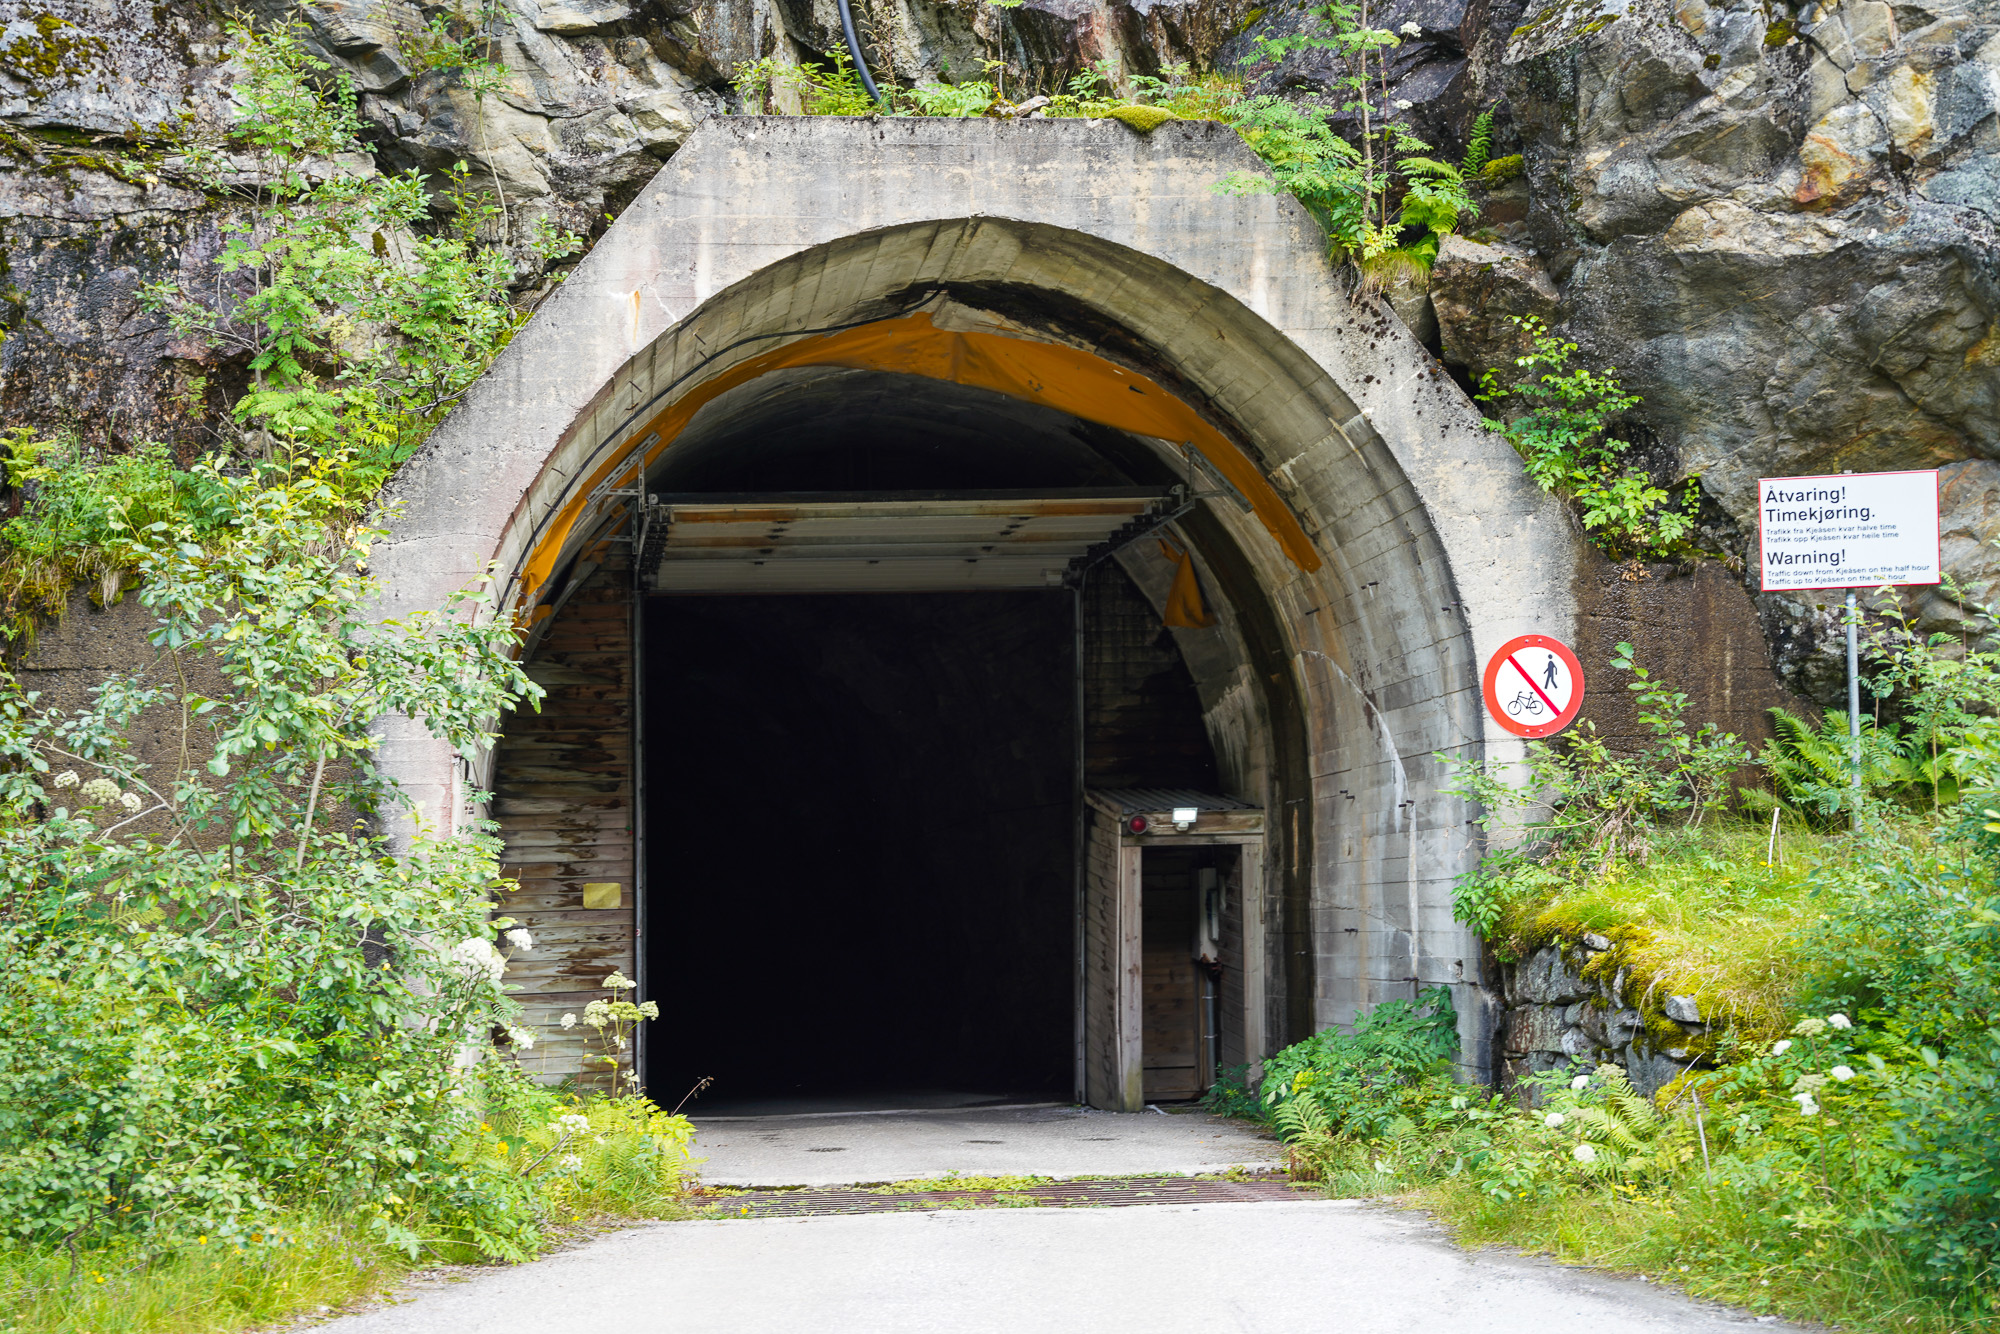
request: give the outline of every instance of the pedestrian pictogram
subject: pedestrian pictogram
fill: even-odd
[[[1489,660],[1484,673],[1483,690],[1487,710],[1507,730],[1525,737],[1545,737],[1560,731],[1575,719],[1584,698],[1585,680],[1579,660],[1567,646],[1547,636],[1527,635],[1508,640]]]

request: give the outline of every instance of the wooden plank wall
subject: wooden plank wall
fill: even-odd
[[[1088,810],[1084,919],[1085,1100],[1094,1107],[1111,1108],[1123,1105],[1118,1068],[1117,887],[1119,840],[1116,824],[1108,814],[1093,807]]]
[[[515,952],[504,982],[525,1004],[523,1023],[541,1034],[534,1050],[518,1055],[524,1068],[547,1083],[575,1077],[581,1087],[607,1088],[609,1067],[584,1059],[604,1049],[580,1017],[586,1002],[606,995],[601,981],[613,971],[636,977],[632,644],[630,575],[622,563],[608,562],[564,605],[528,663],[529,674],[548,691],[539,713],[523,711],[507,718],[497,750],[492,809],[505,844],[504,869],[518,886],[500,902],[500,912],[528,926],[536,941],[531,952]],[[585,907],[586,885],[617,885],[616,907]],[[580,1015],[577,1027],[564,1031],[559,1020],[566,1012]]]
[[[1239,1018],[1245,1014],[1244,909],[1242,864],[1244,859],[1240,851],[1222,867],[1223,891],[1220,949],[1222,968],[1218,1004],[1220,1023],[1219,1064],[1225,1069],[1247,1063],[1245,1025]]]
[[[1139,1111],[1143,1105],[1140,994],[1141,977],[1140,849],[1122,846],[1117,819],[1094,806],[1090,810],[1085,882],[1085,1100],[1092,1106],[1108,1110]]]

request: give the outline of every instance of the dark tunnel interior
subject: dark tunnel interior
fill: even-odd
[[[747,1098],[947,1089],[1009,1097],[1066,1096],[1071,1078],[1071,621],[1068,596],[1060,592],[651,599],[646,608],[646,692],[654,702],[647,774],[650,974],[653,994],[687,1022],[654,1036],[646,1082],[662,1094],[714,1075],[709,1109]]]
[[[643,1076],[651,1095],[671,1105],[701,1077],[715,1078],[697,1108],[710,1115],[831,1097],[896,1107],[925,1094],[1012,1100],[1067,1100],[1073,1080],[1075,661],[1073,595],[1060,588],[1035,591],[647,597],[642,614],[647,989],[672,1021],[651,1026]],[[1175,480],[1130,437],[1019,401],[911,377],[819,370],[763,380],[712,406],[689,427],[647,489],[672,494],[1055,489]],[[1215,788],[1216,775],[1193,682],[1159,616],[1112,562],[1084,600],[1087,768],[1092,784]]]

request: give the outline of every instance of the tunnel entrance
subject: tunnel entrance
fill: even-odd
[[[1072,1081],[1073,637],[1068,593],[1054,591],[646,599],[642,699],[657,743],[646,748],[648,979],[683,1022],[649,1049],[645,1082],[661,1096],[712,1075],[707,1112],[784,1104],[917,1106],[943,1101],[1043,1101],[1068,1098]]]
[[[1219,787],[1200,697],[1160,612],[1110,556],[1137,539],[1164,537],[1189,488],[1130,435],[985,389],[875,370],[815,367],[766,375],[709,405],[645,482],[647,499],[619,554],[611,542],[586,579],[624,584],[631,605],[635,750],[635,959],[644,993],[675,1019],[648,1035],[638,1070],[647,1089],[670,1104],[705,1077],[702,1111],[713,1114],[1067,1100],[1078,1090],[1081,1030],[1080,801],[1089,786]],[[1175,1097],[1206,1087],[1185,1052]],[[536,646],[561,644],[566,610],[561,604]]]

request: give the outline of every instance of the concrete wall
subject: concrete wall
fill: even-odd
[[[1114,122],[728,118],[706,123],[621,218],[395,483],[393,538],[375,553],[391,612],[433,605],[489,567],[510,580],[580,479],[633,445],[633,432],[674,397],[806,329],[904,313],[943,290],[996,331],[1085,347],[1166,383],[1248,453],[1301,520],[1323,563],[1311,573],[1290,562],[1264,527],[1229,503],[1208,504],[1180,527],[1224,613],[1217,630],[1180,632],[1225,770],[1272,814],[1266,892],[1273,906],[1271,1032],[1289,1037],[1432,981],[1458,985],[1472,1073],[1489,1069],[1479,941],[1450,918],[1449,886],[1475,855],[1463,804],[1444,795],[1434,754],[1513,754],[1516,743],[1488,722],[1478,700],[1478,663],[1507,637],[1526,632],[1572,635],[1576,544],[1565,514],[1533,489],[1454,384],[1387,310],[1350,299],[1312,221],[1287,197],[1218,195],[1217,181],[1258,164],[1226,126],[1174,122],[1143,138]],[[455,760],[408,725],[385,729],[383,766],[435,810],[457,807]]]

